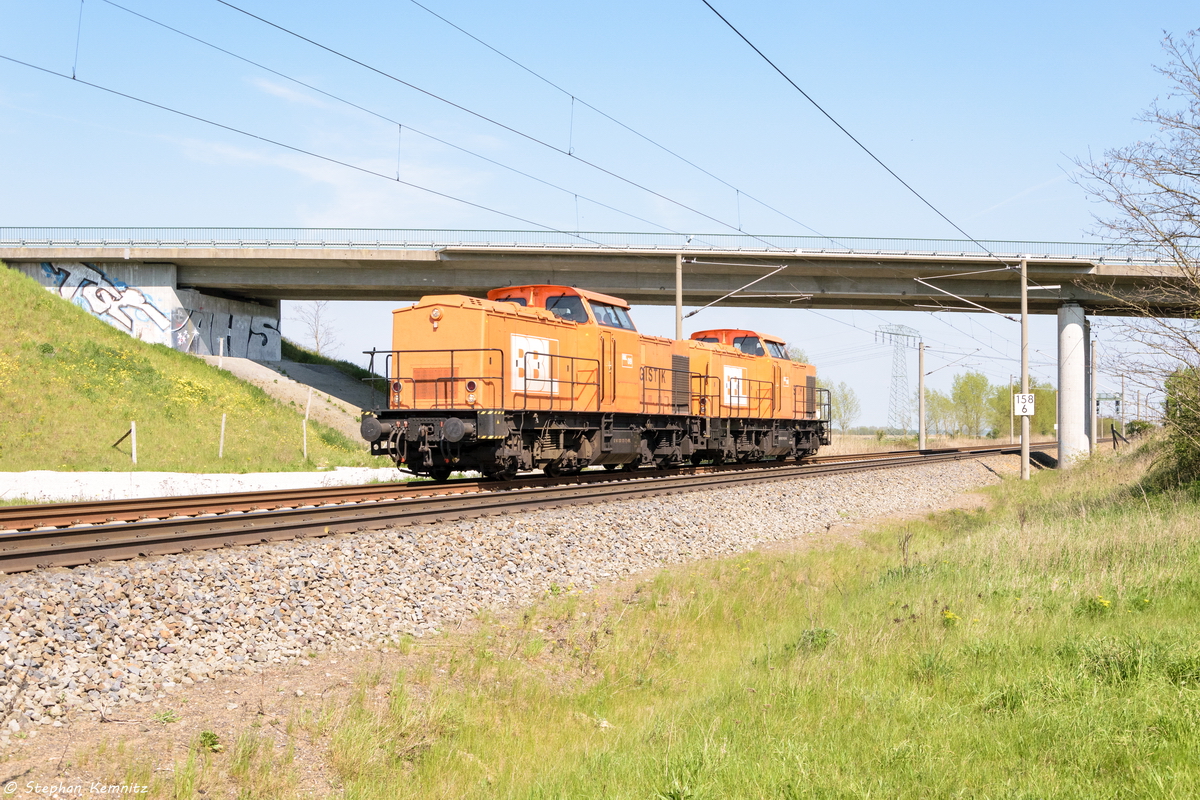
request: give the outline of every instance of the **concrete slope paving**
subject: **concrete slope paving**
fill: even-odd
[[[200,356],[209,363],[215,365],[220,361],[221,367],[236,377],[256,386],[285,404],[294,404],[303,414],[311,391],[310,418],[342,432],[365,447],[359,431],[361,410],[370,406],[370,389],[332,367],[285,361],[257,362],[249,359],[228,357]]]
[[[347,375],[333,366],[308,364],[285,360],[281,361],[260,361],[255,362],[280,373],[298,382],[312,387],[342,401],[357,410],[371,408],[374,402],[382,402],[383,396],[378,391],[373,400],[370,386],[358,379]]]

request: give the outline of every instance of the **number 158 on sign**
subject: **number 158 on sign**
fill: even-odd
[[[1031,393],[1029,394],[1013,394],[1013,412],[1014,416],[1033,416],[1035,412],[1035,395]]]

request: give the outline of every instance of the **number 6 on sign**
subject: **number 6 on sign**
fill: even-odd
[[[1029,394],[1013,394],[1013,412],[1014,416],[1033,416],[1035,412],[1035,395],[1031,393]]]

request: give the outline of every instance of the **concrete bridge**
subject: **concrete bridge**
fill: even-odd
[[[1120,304],[1076,281],[1099,278],[1111,281],[1114,294],[1146,279],[1169,274],[1169,268],[1148,254],[1117,245],[1037,242],[932,240],[733,235],[338,229],[84,229],[0,228],[0,258],[10,263],[67,262],[128,265],[171,265],[179,288],[252,303],[320,299],[413,301],[426,294],[457,293],[480,295],[497,286],[519,283],[556,283],[580,285],[624,298],[632,304],[674,304],[676,256],[683,256],[683,304],[702,306],[782,265],[786,268],[723,305],[908,310],[935,305],[957,307],[963,304],[914,280],[942,275],[959,276],[933,282],[972,302],[1009,313],[1019,309],[1019,289],[1015,271],[991,271],[1027,258],[1031,285],[1062,285],[1061,291],[1030,297],[1031,313],[1054,313],[1062,301],[1080,302],[1091,313],[1111,313]]]
[[[1060,456],[1068,461],[1088,449],[1089,335],[1086,315],[1120,313],[1121,303],[1113,298],[1171,278],[1173,266],[1151,253],[1120,245],[1043,242],[928,240],[694,234],[338,229],[118,229],[0,228],[0,259],[136,334],[194,352],[278,359],[279,301],[320,299],[413,301],[424,295],[458,293],[480,296],[496,286],[530,283],[573,284],[621,297],[634,304],[702,306],[755,281],[752,286],[721,302],[725,306],[897,310],[989,310],[1018,314],[1020,298],[1019,263],[1026,261],[1031,288],[1029,312],[1059,315]],[[1180,312],[1164,306],[1164,316]]]

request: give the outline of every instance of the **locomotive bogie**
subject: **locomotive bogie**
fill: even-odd
[[[382,357],[387,402],[364,417],[361,431],[375,455],[387,455],[414,472],[445,478],[451,471],[476,470],[501,479],[532,469],[565,475],[593,465],[611,469],[803,456],[814,451],[828,437],[827,404],[818,403],[814,368],[776,357],[782,341],[744,331],[707,331],[682,341],[638,334],[628,315],[628,306],[620,299],[568,287],[537,285],[495,289],[484,299],[455,295],[428,297],[393,314],[393,351],[372,351],[372,372]]]

